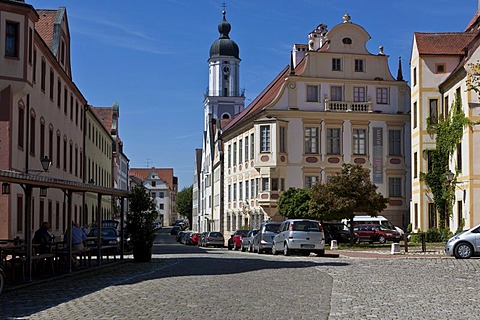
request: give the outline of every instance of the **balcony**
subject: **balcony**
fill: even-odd
[[[327,111],[340,112],[372,112],[372,101],[364,102],[339,101],[332,101],[328,99],[325,99],[325,110]]]

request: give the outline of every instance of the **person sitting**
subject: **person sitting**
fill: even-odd
[[[49,222],[43,222],[40,228],[36,231],[32,240],[32,243],[40,245],[37,247],[36,252],[42,254],[47,253],[49,252],[51,248],[51,244],[53,243],[55,236],[51,235],[49,231],[50,227]]]
[[[86,234],[83,229],[79,227],[77,223],[72,221],[72,251],[82,251],[84,248],[84,242],[86,239]],[[75,267],[79,266],[80,264],[78,260],[77,256],[74,252],[72,255],[72,262]],[[65,234],[65,241],[68,245],[69,241],[69,231],[68,228]]]

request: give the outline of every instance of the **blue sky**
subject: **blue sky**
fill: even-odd
[[[208,83],[208,68],[209,48],[218,37],[217,25],[222,19],[222,0],[149,0],[139,1],[105,0],[25,0],[38,9],[56,9],[62,6],[66,7],[70,28],[73,79],[89,103],[96,106],[110,106],[117,101],[120,106],[119,133],[124,142],[124,151],[130,160],[130,167],[174,168],[174,173],[179,178],[179,190],[193,183],[194,150],[202,147],[203,115],[203,99]],[[329,30],[342,21],[342,14],[349,13],[352,22],[361,25],[372,36],[366,47],[373,54],[378,53],[379,46],[384,46],[384,53],[389,55],[390,71],[396,76],[398,64],[398,57],[402,57],[404,79],[409,79],[409,61],[414,32],[434,32],[463,31],[478,7],[477,0],[265,0],[236,0],[226,1],[227,19],[233,27],[229,35],[240,47],[240,87],[245,89],[247,106],[290,61],[290,52],[294,43],[307,43],[308,33],[321,23],[327,24]]]

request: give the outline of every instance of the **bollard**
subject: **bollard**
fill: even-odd
[[[336,250],[338,249],[337,240],[331,240],[331,245],[330,249],[332,250]]]
[[[400,254],[400,244],[398,243],[392,243],[391,246],[391,254]]]
[[[426,236],[424,232],[422,232],[421,235],[422,251],[422,252],[426,252]]]
[[[403,237],[404,243],[404,249],[405,253],[408,253],[408,237],[407,233],[404,233]]]

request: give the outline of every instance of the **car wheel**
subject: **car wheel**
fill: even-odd
[[[461,243],[457,245],[454,250],[455,258],[460,259],[469,259],[473,254],[473,249],[471,245],[467,243]]]
[[[263,251],[259,246],[258,250],[258,254],[262,254],[263,252]]]
[[[233,245],[233,250],[235,250],[235,251],[239,250],[238,245],[237,247],[236,241]]]
[[[289,248],[287,243],[284,244],[284,248],[283,252],[285,256],[289,256],[291,255],[291,251],[290,248]]]
[[[248,250],[249,252],[253,252],[253,247],[251,243],[249,243],[248,248]]]
[[[381,235],[380,237],[379,235],[379,241],[381,244],[385,244],[386,242],[386,238],[385,237]]]
[[[319,250],[316,252],[317,256],[324,256],[325,254],[325,250],[323,249],[324,250]]]
[[[278,255],[279,252],[277,251],[274,242],[272,245],[272,255]]]
[[[246,247],[244,247],[243,242],[241,246],[241,251],[244,252],[246,251]]]

